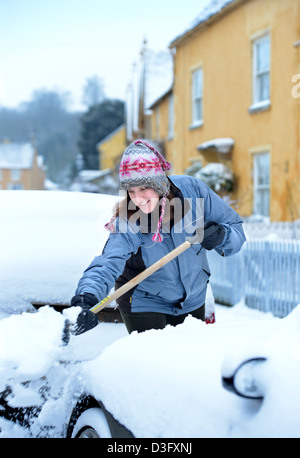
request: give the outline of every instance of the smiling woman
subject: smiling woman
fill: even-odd
[[[126,149],[120,163],[120,185],[122,189],[128,192],[129,196],[135,205],[141,209],[146,214],[151,213],[157,206],[160,197],[162,197],[161,204],[160,214],[156,232],[152,239],[154,241],[162,241],[160,231],[165,210],[166,201],[170,191],[170,184],[165,172],[171,169],[171,164],[150,144],[143,140],[136,140],[132,146]]]
[[[160,197],[158,193],[154,190],[150,188],[145,188],[133,187],[128,190],[128,193],[132,201],[136,206],[142,210],[142,212],[147,214],[152,212],[156,207],[159,201]]]
[[[77,334],[82,333],[97,325],[98,318],[93,312],[97,303],[103,303],[113,287],[118,289],[124,286],[116,300],[123,320],[129,333],[135,331],[142,332],[149,329],[162,329],[168,324],[175,325],[182,323],[188,314],[207,322],[213,322],[205,313],[205,298],[210,273],[205,251],[214,249],[221,255],[231,255],[239,251],[245,240],[241,220],[234,210],[199,180],[188,176],[167,176],[166,172],[171,169],[171,165],[147,140],[139,139],[130,144],[125,150],[120,163],[120,188],[126,192],[126,198],[117,204],[112,219],[105,225],[110,234],[101,256],[96,257],[84,273],[80,280],[71,304],[80,306],[82,310],[77,319]],[[140,278],[151,267],[151,274],[133,285],[134,277]],[[196,241],[190,242],[196,234],[200,234]],[[168,263],[160,263],[168,257]],[[182,252],[181,246],[189,248]],[[153,269],[158,264],[160,269]]]

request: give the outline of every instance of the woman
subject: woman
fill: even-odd
[[[205,315],[205,296],[210,273],[205,250],[215,249],[222,256],[233,255],[240,250],[245,240],[242,221],[236,212],[201,181],[189,176],[177,176],[167,177],[166,173],[172,167],[151,144],[143,140],[135,140],[125,151],[120,163],[120,188],[126,191],[126,198],[118,204],[112,219],[106,226],[110,233],[102,254],[96,257],[84,273],[78,284],[77,290],[71,302],[72,306],[81,305],[82,311],[77,318],[77,334],[87,331],[98,323],[98,317],[88,310],[109,294],[112,287],[118,288],[183,242],[197,230],[203,229],[203,239],[201,244],[197,243],[146,279],[119,299],[118,304],[121,315],[129,333],[136,331],[140,332],[150,329],[163,329],[167,324],[176,325],[183,322],[188,313],[204,321]]]

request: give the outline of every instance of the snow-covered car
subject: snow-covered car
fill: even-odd
[[[101,252],[107,238],[107,232],[103,226],[111,217],[112,209],[119,197],[106,195],[57,191],[12,191],[0,190],[0,251],[1,255],[0,264],[0,317],[34,309],[33,305],[48,304],[53,306],[68,305],[83,271],[95,256]]]
[[[133,335],[115,342],[104,350],[98,359],[89,362],[86,368],[88,372],[87,389],[91,395],[98,397],[115,418],[137,437],[299,437],[300,417],[300,306],[284,319],[268,319],[244,321],[223,322],[207,325],[189,317],[180,327]],[[224,378],[234,374],[235,388],[245,397],[236,396],[223,387]]]
[[[118,433],[126,435],[132,433],[134,437],[273,437],[300,437],[300,305],[285,319],[267,319],[218,323],[210,327],[190,317],[179,327],[133,335],[115,342],[104,351],[99,358],[88,363],[85,368],[88,376],[86,385],[88,394],[101,402],[113,417],[113,426],[123,425]],[[85,411],[85,419],[90,418],[90,413],[96,413],[94,409]],[[80,426],[89,427],[82,417]],[[97,423],[93,423],[95,431]]]
[[[206,437],[299,437],[300,408],[300,310],[299,305],[287,318],[279,319],[254,313],[253,317],[242,318],[245,306],[240,305],[228,310],[217,307],[217,321],[210,326],[189,316],[180,326],[126,335],[122,324],[102,323],[86,334],[71,337],[69,344],[64,347],[59,340],[64,322],[63,315],[47,307],[34,314],[24,314],[19,317],[19,325],[29,325],[31,332],[31,344],[25,340],[23,348],[16,354],[12,345],[12,353],[2,360],[1,372],[6,375],[5,384],[1,376],[2,408],[1,415],[14,422],[21,419],[18,434],[14,426],[6,430],[6,434],[32,437],[88,437],[183,438]],[[224,378],[235,378],[245,361],[260,359],[262,365],[248,366],[249,371],[244,372],[246,384],[259,387],[260,392],[256,399],[237,396],[223,387]],[[17,316],[0,321],[10,333],[9,327],[18,328]],[[42,328],[43,320],[48,323],[47,337],[33,331]],[[36,340],[40,342],[38,350],[33,344],[31,355],[27,355],[30,347]],[[97,343],[101,346],[105,340],[109,343],[100,352]]]
[[[77,338],[72,337],[67,346],[63,340],[66,323],[74,323],[78,314],[79,308],[73,307],[65,310],[61,313],[48,306],[39,308],[37,312],[24,312],[20,314],[14,314],[0,320],[0,437],[68,437],[68,433],[72,434],[73,420],[89,405],[91,400],[85,394],[83,379],[83,368],[87,361],[100,355],[104,348],[117,339],[127,335],[124,325],[120,323],[101,323],[94,329],[88,333]]]

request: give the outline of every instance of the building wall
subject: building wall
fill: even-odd
[[[32,169],[19,169],[19,178],[13,179],[12,171],[9,169],[2,169],[0,173],[0,189],[5,190],[12,189],[11,187],[13,184],[16,188],[26,190],[45,190],[45,182],[46,176],[45,171],[38,167],[36,155],[35,155],[33,160]]]
[[[241,215],[251,215],[253,208],[253,163],[254,155],[260,152],[269,151],[271,160],[271,203],[270,216],[273,221],[289,220],[300,216],[300,187],[299,178],[300,144],[299,99],[292,98],[292,75],[300,73],[299,49],[293,45],[300,37],[300,0],[244,0],[227,14],[198,30],[176,44],[174,85],[175,121],[175,131],[172,156],[176,173],[183,173],[194,158],[200,157],[197,147],[201,143],[220,137],[233,137],[235,144],[230,163],[236,178],[236,191],[234,197],[238,202],[238,210]],[[249,108],[252,104],[252,41],[267,31],[271,34],[270,109],[249,114]],[[203,100],[203,125],[196,128],[191,128],[191,80],[192,70],[202,66],[204,91]],[[212,158],[202,155],[203,165]],[[291,216],[295,208],[297,215]]]
[[[121,157],[126,147],[126,135],[125,126],[121,126],[120,128],[115,131],[105,139],[98,144],[100,170],[101,169],[103,170],[108,168],[113,170],[119,163]]]
[[[28,185],[31,187],[27,189],[40,190],[44,190],[45,188],[45,183],[46,175],[45,170],[41,169],[38,164],[38,161],[36,153],[34,156],[33,163],[31,171],[26,171],[30,173],[28,173]]]
[[[172,95],[167,95],[169,96],[164,97],[156,104],[152,107],[151,122],[151,131],[150,136],[154,141],[161,142],[164,146],[164,150],[163,152],[167,160],[172,163],[177,160],[173,155],[173,141],[174,133],[170,134],[169,129],[169,100]]]

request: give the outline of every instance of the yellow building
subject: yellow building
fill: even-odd
[[[115,171],[119,164],[122,155],[126,147],[126,138],[125,125],[121,125],[110,134],[97,144],[97,148],[99,157],[100,170],[111,169],[109,170]]]
[[[153,140],[157,142],[158,145],[161,145],[160,150],[171,163],[175,163],[177,158],[173,157],[174,118],[174,105],[173,90],[171,88],[152,104],[149,108],[151,110],[150,125],[150,131],[148,136]]]
[[[168,159],[173,163],[175,174],[184,173],[194,160],[201,158],[202,165],[212,162],[222,162],[230,166],[235,176],[235,190],[233,196],[236,202],[236,208],[241,215],[262,214],[274,221],[292,220],[300,218],[300,41],[300,0],[226,0],[216,2],[202,13],[191,28],[173,40],[170,45],[174,58],[174,82],[172,100],[174,107],[172,137],[168,136],[168,106],[170,94],[152,106],[152,138],[165,138]]]
[[[41,156],[38,156],[33,146],[29,143],[8,143],[0,144],[0,190],[44,190],[46,177],[45,170]]]

